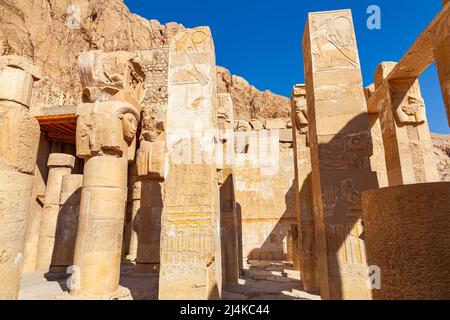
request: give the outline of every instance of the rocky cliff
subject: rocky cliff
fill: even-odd
[[[126,51],[156,48],[167,45],[171,37],[183,26],[174,22],[162,25],[156,20],[148,20],[131,13],[121,0],[0,0],[0,55],[13,54],[26,56],[36,63],[47,77],[38,82],[35,100],[45,104],[61,105],[66,104],[75,104],[79,102],[81,88],[76,60],[79,52],[98,49],[106,51]],[[288,119],[290,111],[289,99],[267,91],[261,92],[241,77],[233,75],[225,68],[217,67],[218,92],[229,92],[233,98],[236,119],[250,120],[254,119],[283,118]],[[443,179],[450,180],[450,137],[443,135],[434,135],[435,152],[439,160],[439,168]]]
[[[48,104],[74,104],[78,102],[81,90],[76,60],[77,54],[84,51],[99,49],[109,52],[123,50],[128,51],[155,48],[167,45],[171,37],[183,26],[176,23],[161,24],[155,20],[147,20],[130,12],[121,0],[0,0],[0,54],[16,54],[28,57],[38,65],[47,77],[38,83],[40,95],[36,100]],[[235,104],[236,116],[245,119],[285,116],[289,114],[289,99],[268,92],[261,92],[240,77],[232,76],[225,68],[218,68],[219,92],[230,92]]]

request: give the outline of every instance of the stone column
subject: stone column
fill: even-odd
[[[218,102],[217,114],[219,131],[219,143],[217,147],[220,148],[219,166],[218,170],[220,197],[220,220],[221,248],[220,252],[221,256],[223,285],[226,286],[238,284],[240,270],[239,265],[237,209],[235,198],[235,187],[233,163],[234,149],[234,114],[232,98],[230,94],[217,94]]]
[[[60,208],[60,201],[62,182],[63,177],[70,174],[75,164],[75,157],[69,154],[57,153],[51,153],[47,163],[49,170],[46,193],[44,201],[44,206],[41,218],[40,234],[39,239],[36,266],[36,271],[48,271],[51,265],[55,247],[55,240]]]
[[[138,238],[139,225],[141,206],[141,198],[142,182],[140,178],[137,174],[136,163],[132,167],[133,173],[129,175],[129,186],[132,190],[129,190],[129,209],[130,211],[127,218],[126,235],[127,240],[126,244],[127,246],[126,259],[131,261],[135,260],[137,256]]]
[[[386,166],[389,186],[440,181],[437,165],[425,110],[425,105],[422,97],[418,79],[386,80],[397,63],[389,62],[384,62],[376,69],[375,82],[377,93],[370,101],[370,105],[380,105],[380,123],[385,149]]]
[[[450,126],[450,56],[450,16],[448,0],[443,2],[445,7],[444,10],[447,10],[446,16],[442,19],[440,24],[435,28],[433,38],[434,54],[434,58],[438,73],[440,81],[442,93],[443,98],[446,109],[449,126]]]
[[[23,273],[34,272],[36,267],[37,254],[40,234],[40,227],[46,188],[46,184],[48,176],[48,169],[47,164],[51,146],[51,142],[48,141],[44,134],[41,133],[34,179],[32,200],[31,204],[30,215],[28,220],[27,233],[24,252]]]
[[[167,145],[170,155],[168,171],[163,191],[164,197],[161,237],[161,265],[159,287],[159,299],[185,299],[202,300],[219,298],[219,291],[216,270],[221,269],[216,263],[216,245],[219,234],[219,206],[218,186],[216,176],[216,166],[213,158],[216,123],[215,107],[216,101],[216,72],[214,48],[210,29],[205,27],[180,31],[171,41],[169,60],[169,100],[167,114]]]
[[[40,132],[39,124],[29,113],[32,92],[33,78],[37,79],[37,73],[34,67],[26,60],[17,56],[12,57],[4,56],[0,58],[0,257],[0,299],[17,299],[19,288],[27,225],[31,201],[34,175]]]
[[[409,185],[385,188],[364,192],[362,196],[368,261],[371,266],[378,266],[379,270],[375,269],[372,278],[374,299],[389,300],[450,300],[450,251],[448,245],[450,241],[450,182],[432,183]]]
[[[312,182],[316,244],[318,252],[318,265],[321,296],[325,299],[368,299],[372,297],[367,285],[368,271],[364,245],[361,203],[361,192],[370,189],[378,188],[377,177],[370,167],[370,157],[372,153],[372,145],[369,119],[362,84],[362,77],[352,17],[350,10],[335,11],[309,14],[303,41],[310,141],[312,160]]]
[[[108,54],[97,51],[80,54],[79,62],[84,89],[83,103],[79,108],[80,112],[77,121],[77,131],[76,142],[77,156],[85,159],[84,173],[74,260],[74,278],[79,279],[78,285],[70,289],[70,295],[77,296],[113,299],[129,295],[124,288],[119,288],[120,268],[128,180],[128,165],[134,158],[135,153],[137,125],[140,119],[139,91],[146,75],[140,75],[140,66],[121,53]]]
[[[300,271],[300,252],[299,241],[298,224],[295,224],[291,225],[292,248],[292,256],[293,268],[298,271]]]
[[[53,254],[52,263],[50,269],[51,272],[65,272],[69,266],[73,265],[76,238],[77,234],[79,213],[83,175],[69,174],[62,177],[60,201],[60,208],[56,230],[55,243]]]
[[[296,203],[296,213],[298,225],[297,232],[297,244],[293,247],[297,247],[299,251],[294,257],[298,257],[299,261],[294,261],[294,265],[298,265],[301,276],[303,290],[313,293],[318,293],[319,289],[319,285],[317,275],[317,255],[316,250],[314,218],[311,188],[311,156],[307,133],[308,133],[308,120],[306,96],[306,88],[304,84],[294,85],[291,100],[291,111],[293,127],[294,148],[294,152]]]
[[[140,147],[136,156],[137,173],[142,182],[141,195],[141,205],[139,217],[138,234],[138,242],[136,264],[136,271],[146,273],[159,272],[160,264],[161,217],[163,205],[162,192],[165,176],[165,152],[166,144],[164,130],[164,120],[159,118],[153,109],[146,108],[143,113],[141,137],[140,138]]]
[[[162,199],[162,195],[161,191],[164,180],[148,179],[144,179],[142,182],[142,193],[141,206],[138,230],[138,242],[136,264],[136,271],[144,273],[158,273],[160,266],[160,243],[161,231]]]

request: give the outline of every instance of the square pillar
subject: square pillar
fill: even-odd
[[[378,188],[377,177],[370,167],[370,157],[372,153],[372,143],[368,113],[362,83],[362,77],[351,10],[309,13],[303,41],[303,53],[305,65],[306,90],[312,165],[312,182],[316,244],[318,252],[318,265],[321,297],[325,299],[371,299],[371,294],[367,285],[368,271],[364,246],[361,201],[361,191]]]
[[[422,97],[418,79],[410,79],[386,80],[396,64],[392,62],[384,62],[377,69],[375,77],[376,89],[381,93],[372,98],[379,101],[371,101],[371,105],[380,105],[380,122],[385,150],[386,164],[389,186],[393,186],[440,181],[437,165],[425,110],[425,103]]]
[[[217,168],[213,160],[214,136],[217,125],[216,106],[216,70],[214,46],[210,30],[206,27],[183,30],[176,34],[170,43],[169,64],[169,84],[168,88],[169,98],[166,119],[168,162],[166,177],[163,192],[163,210],[162,214],[159,295],[159,300],[197,300],[218,299],[220,290],[217,280],[221,275],[216,274],[221,268],[220,257],[216,256],[220,222],[219,193],[216,172]]]

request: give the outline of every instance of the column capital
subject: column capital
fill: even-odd
[[[47,165],[49,168],[60,167],[68,167],[73,169],[75,165],[75,156],[70,155],[70,154],[57,153],[53,153],[49,155],[49,159],[48,160]]]

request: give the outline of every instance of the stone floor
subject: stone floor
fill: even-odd
[[[262,261],[251,261],[246,265],[244,265],[244,270],[238,285],[227,287],[222,296],[224,300],[319,300],[321,296],[311,295],[301,290],[300,272],[294,270],[291,263],[284,262]]]
[[[298,271],[293,270],[292,264],[284,262],[275,262],[251,261],[245,268],[238,285],[231,286],[223,292],[223,300],[316,300],[321,298],[319,296],[311,295],[299,289],[301,286],[300,275]],[[19,300],[56,300],[68,290],[66,282],[67,282],[68,274],[47,274],[36,272],[32,273],[27,273],[22,276],[21,287],[19,295]],[[134,300],[156,300],[158,287],[158,274],[144,274],[135,272],[133,264],[129,262],[123,264],[120,282],[121,286],[128,288]]]

